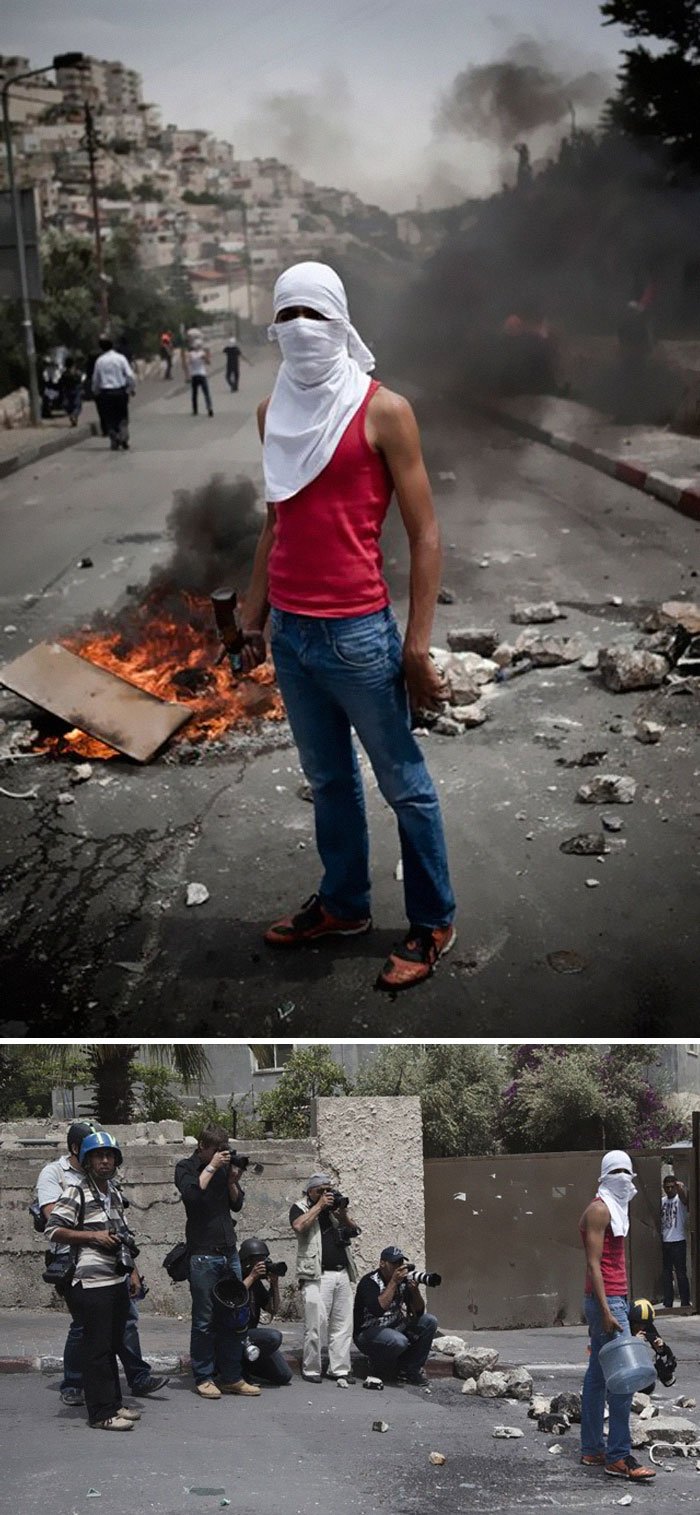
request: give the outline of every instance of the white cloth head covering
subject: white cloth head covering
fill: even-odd
[[[327,265],[309,260],[292,266],[282,273],[275,284],[273,300],[274,315],[288,307],[305,306],[318,312],[325,320],[300,317],[268,327],[268,338],[279,342],[283,358],[266,414],[263,453],[266,499],[274,503],[290,499],[321,473],[331,459],[342,436],[366,396],[375,358],[350,322],[346,291],[337,273]]]
[[[627,1153],[619,1149],[610,1151],[604,1155],[601,1166],[601,1171],[597,1193],[607,1206],[610,1212],[610,1224],[613,1236],[626,1236],[629,1230],[629,1203],[637,1192],[632,1180],[635,1176],[631,1159]],[[613,1172],[619,1169],[624,1169],[623,1173]]]

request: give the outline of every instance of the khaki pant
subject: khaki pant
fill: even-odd
[[[353,1323],[353,1296],[351,1283],[347,1272],[324,1272],[319,1280],[303,1281],[304,1318],[303,1373],[321,1373],[321,1351],[326,1337],[329,1357],[329,1372],[333,1375],[347,1374],[350,1370],[350,1353]]]

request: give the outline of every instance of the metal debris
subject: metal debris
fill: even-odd
[[[29,790],[20,792],[11,791],[0,786],[0,792],[3,796],[15,799],[26,800],[34,799],[38,796],[39,790],[38,785]]]

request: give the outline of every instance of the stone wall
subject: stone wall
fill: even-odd
[[[307,1178],[317,1169],[327,1170],[350,1197],[364,1234],[354,1246],[361,1272],[375,1263],[380,1247],[394,1240],[405,1246],[422,1266],[424,1251],[423,1186],[420,1107],[418,1099],[330,1098],[317,1101],[314,1135],[307,1140],[266,1140],[238,1145],[265,1169],[244,1179],[246,1202],[238,1224],[239,1241],[256,1234],[267,1241],[274,1259],[286,1261],[290,1273],[282,1282],[283,1312],[296,1314],[298,1303],[294,1274],[296,1243],[288,1221],[289,1206],[299,1198]],[[184,1237],[184,1210],[172,1180],[176,1162],[193,1150],[194,1141],[183,1137],[181,1122],[172,1121],[111,1128],[123,1148],[124,1164],[119,1173],[124,1193],[130,1202],[128,1217],[140,1247],[139,1265],[151,1290],[141,1308],[146,1311],[177,1316],[190,1311],[187,1285],[173,1285],[160,1264],[168,1249]],[[65,1150],[66,1123],[53,1120],[0,1123],[0,1307],[63,1308],[53,1291],[41,1279],[44,1245],[41,1237],[35,1234],[27,1210],[40,1168]]]

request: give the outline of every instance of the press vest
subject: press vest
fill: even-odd
[[[320,1225],[317,1218],[309,1229],[303,1232],[297,1232],[297,1260],[296,1269],[299,1280],[320,1279],[322,1275],[322,1238]],[[358,1269],[351,1251],[346,1248],[348,1273],[352,1282],[356,1282],[358,1277]],[[299,1208],[306,1212],[312,1207],[306,1196],[298,1201]],[[335,1227],[339,1224],[331,1213],[331,1222]]]

